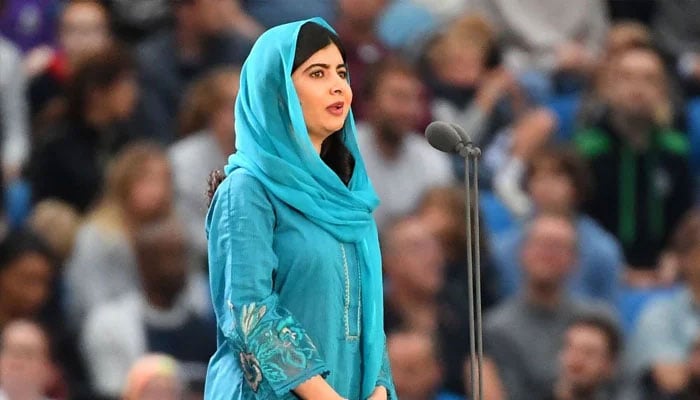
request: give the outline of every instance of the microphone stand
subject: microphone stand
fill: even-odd
[[[480,261],[479,200],[478,167],[481,150],[471,143],[464,144],[460,143],[456,149],[459,155],[465,159],[465,173],[464,178],[466,201],[466,216],[468,291],[469,315],[470,330],[469,334],[470,350],[469,358],[471,394],[473,400],[481,400],[483,396],[483,382],[482,378],[483,362],[482,306],[481,301],[481,284]],[[472,208],[472,194],[474,195],[475,203]],[[473,165],[473,180],[470,174]],[[474,224],[472,226],[472,213]]]

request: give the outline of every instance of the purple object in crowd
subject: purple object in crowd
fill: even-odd
[[[59,0],[5,0],[4,10],[0,13],[0,34],[10,40],[24,52],[25,52],[39,45],[54,45],[56,36],[56,26],[58,15],[62,2]]]

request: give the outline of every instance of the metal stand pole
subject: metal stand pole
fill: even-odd
[[[479,197],[478,174],[478,163],[481,153],[480,149],[471,145],[467,145],[459,152],[465,159],[465,186],[467,253],[467,266],[470,333],[469,337],[470,345],[470,379],[472,399],[479,400],[483,399],[483,382],[482,377],[483,359],[482,315],[481,292],[479,221]],[[473,179],[470,175],[473,163]],[[472,206],[472,192],[474,196],[474,206]]]

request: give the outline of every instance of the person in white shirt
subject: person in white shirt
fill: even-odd
[[[357,124],[358,140],[368,174],[382,202],[375,212],[375,218],[380,228],[392,217],[411,212],[416,206],[420,198],[427,189],[452,183],[454,178],[448,156],[432,148],[422,135],[416,134],[416,129],[426,112],[426,106],[422,99],[424,89],[417,75],[410,65],[399,59],[392,57],[387,57],[374,66],[366,75],[367,120]]]

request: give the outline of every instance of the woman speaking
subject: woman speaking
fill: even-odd
[[[396,399],[387,358],[383,322],[381,263],[377,231],[372,214],[378,203],[357,147],[355,125],[350,108],[352,97],[344,51],[336,34],[324,20],[317,18],[273,27],[259,38],[242,68],[240,90],[235,107],[237,152],[229,158],[224,179],[215,191],[207,219],[210,282],[218,326],[218,349],[209,364],[205,393],[207,400],[250,399]]]

